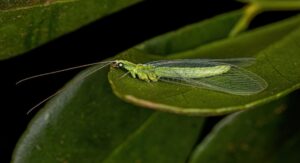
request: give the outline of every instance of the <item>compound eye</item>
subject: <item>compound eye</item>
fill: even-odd
[[[124,65],[124,64],[120,62],[116,65],[119,67],[123,67]]]

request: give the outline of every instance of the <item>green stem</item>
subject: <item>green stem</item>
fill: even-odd
[[[249,4],[245,7],[243,16],[240,19],[235,26],[231,31],[229,35],[231,37],[235,36],[239,33],[245,30],[248,26],[253,18],[261,12],[262,12],[262,10],[260,6],[254,3],[250,3],[252,4]]]
[[[264,11],[276,11],[295,10],[300,10],[300,1],[281,1],[277,0],[279,1],[253,1],[245,7],[244,13],[243,15],[232,30],[229,35],[231,37],[235,36],[241,32],[247,29],[250,23],[255,16]]]
[[[300,10],[300,1],[256,1],[252,3],[255,3],[263,9],[264,11],[269,10]]]

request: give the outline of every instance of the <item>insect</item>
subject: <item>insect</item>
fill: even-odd
[[[251,72],[244,69],[243,67],[251,65],[256,60],[253,58],[234,58],[232,59],[189,59],[171,60],[167,60],[155,61],[144,64],[137,64],[124,60],[117,60],[113,62],[112,66],[116,68],[120,68],[126,70],[130,73],[132,77],[148,82],[156,82],[161,81],[184,85],[191,86],[223,92],[236,95],[251,95],[256,94],[264,90],[267,86],[267,82],[259,76]]]
[[[101,69],[109,65],[115,68],[118,68],[127,71],[123,76],[129,74],[134,78],[149,82],[159,82],[159,81],[172,83],[212,90],[237,95],[252,95],[260,92],[267,88],[268,84],[264,79],[254,73],[244,69],[243,67],[247,67],[255,62],[255,58],[233,58],[229,59],[189,59],[167,60],[154,61],[143,64],[138,64],[125,60],[117,60],[94,63],[75,67],[38,75],[26,78],[18,82],[19,83],[33,78],[65,71],[89,66],[99,64],[103,64],[103,65],[82,77],[84,78]],[[51,96],[37,105],[39,105],[54,96]]]

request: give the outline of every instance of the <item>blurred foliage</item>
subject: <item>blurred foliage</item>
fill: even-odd
[[[0,50],[0,60],[6,59],[18,55],[22,54],[53,39],[77,29],[95,20],[117,11],[125,7],[141,1],[142,0],[37,0],[0,0]]]

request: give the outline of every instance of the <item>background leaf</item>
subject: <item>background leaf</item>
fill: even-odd
[[[198,145],[191,158],[190,163],[209,162],[219,163],[220,162],[225,163],[223,162],[237,163],[241,162],[250,163],[254,162],[277,163],[283,162],[290,163],[294,163],[299,162],[300,157],[299,154],[300,136],[299,123],[299,104],[296,102],[299,96],[293,95],[291,98],[278,101],[253,109],[230,115],[218,123],[210,134],[208,134],[204,140]]]
[[[156,112],[135,107],[120,100],[111,92],[110,86],[106,79],[107,75],[107,69],[96,73],[83,80],[82,77],[95,69],[95,67],[82,73],[75,79],[66,86],[64,92],[49,102],[46,106],[32,121],[27,130],[19,141],[14,153],[13,160],[14,163],[39,162],[128,162],[184,162],[187,158],[198,136],[203,122],[203,118],[191,118]]]
[[[0,1],[0,25],[1,23],[0,32],[0,60],[6,59],[23,53],[57,37],[69,32],[73,31],[95,20],[112,13],[125,7],[131,5],[140,1],[141,0],[50,0],[45,0],[41,1]]]
[[[167,83],[159,82],[148,84],[143,81],[127,77],[120,80],[119,77],[125,72],[121,70],[111,69],[109,76],[110,82],[116,95],[128,102],[141,106],[149,108],[181,114],[196,115],[218,115],[254,107],[278,98],[300,87],[299,69],[300,61],[299,51],[300,29],[300,15],[287,20],[251,31],[238,37],[225,39],[171,55],[166,58],[160,58],[146,54],[142,51],[131,50],[119,57],[138,63],[144,63],[147,61],[162,59],[191,58],[228,58],[251,57],[257,57],[257,62],[248,68],[252,72],[257,74],[266,80],[269,85],[266,90],[256,95],[248,96],[242,96],[232,95],[214,91]],[[228,18],[230,21],[230,15],[224,14],[224,19]],[[171,44],[172,40],[167,40],[165,44]],[[195,28],[201,29],[196,23]],[[207,31],[214,28],[206,28]],[[179,36],[183,38],[184,33]],[[169,37],[167,35],[160,37]],[[184,42],[189,40],[181,40]],[[288,65],[286,61],[290,61]],[[143,60],[140,56],[143,55]]]

